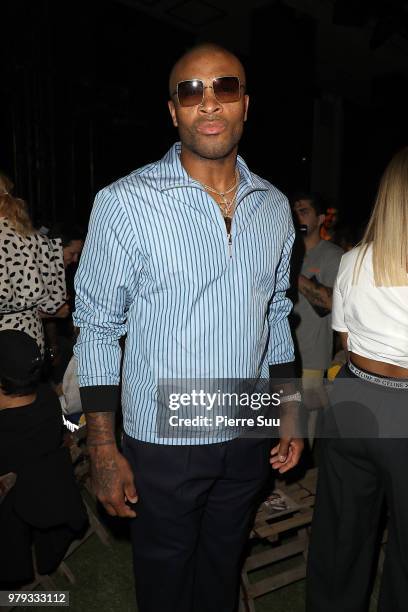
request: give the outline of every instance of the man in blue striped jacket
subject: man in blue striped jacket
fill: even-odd
[[[158,388],[161,380],[238,379],[293,376],[293,346],[287,318],[292,305],[285,295],[289,277],[289,261],[294,233],[287,199],[268,182],[251,173],[237,151],[250,101],[245,91],[245,72],[239,60],[227,50],[212,44],[201,44],[185,54],[171,71],[169,111],[181,138],[160,161],[147,165],[101,190],[95,201],[84,251],[76,278],[76,325],[81,328],[76,350],[83,407],[86,414],[94,491],[111,516],[131,517],[136,594],[140,612],[233,612],[237,605],[240,563],[254,507],[272,467],[283,473],[298,463],[303,443],[299,438],[283,436],[271,452],[271,439],[238,437],[232,428],[203,427],[190,436],[185,429],[165,434],[158,426]],[[116,446],[113,414],[118,404],[120,381],[124,429],[123,455]],[[119,339],[126,335],[122,377]]]

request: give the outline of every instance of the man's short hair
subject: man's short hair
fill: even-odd
[[[317,192],[312,192],[304,191],[295,193],[292,199],[292,209],[296,201],[302,200],[306,200],[310,202],[310,204],[315,211],[318,216],[326,214],[327,204],[323,199],[321,195]]]

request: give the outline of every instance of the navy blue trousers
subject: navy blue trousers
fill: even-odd
[[[132,467],[139,499],[135,507],[138,516],[131,520],[131,526],[136,594],[139,612],[236,612],[238,606],[239,578],[243,555],[253,515],[271,473],[269,458],[271,441],[262,439],[238,439],[224,443],[194,446],[167,446],[141,442],[125,435],[124,452]]]

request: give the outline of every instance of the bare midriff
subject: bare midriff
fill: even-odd
[[[350,352],[349,357],[352,363],[357,367],[367,371],[373,374],[377,374],[381,376],[396,378],[408,378],[408,368],[403,367],[375,360]]]

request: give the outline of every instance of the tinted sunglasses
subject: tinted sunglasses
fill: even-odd
[[[241,88],[246,87],[240,81],[239,77],[233,76],[223,76],[212,79],[212,85],[205,86],[203,81],[199,79],[184,80],[177,83],[176,90],[171,94],[177,96],[180,106],[185,107],[189,107],[202,104],[204,97],[204,90],[208,88],[213,89],[215,98],[221,103],[230,103],[239,101],[241,97]]]

